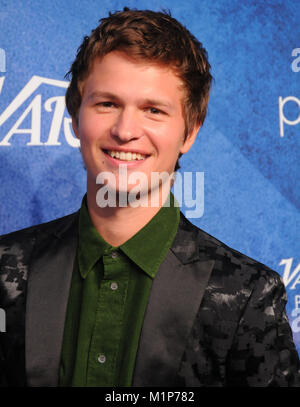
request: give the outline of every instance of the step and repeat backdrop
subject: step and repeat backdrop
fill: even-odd
[[[221,0],[213,2],[205,0],[159,0],[96,1],[92,0],[16,0],[0,3],[0,178],[0,235],[69,214],[79,208],[86,188],[86,176],[80,155],[79,144],[72,131],[70,118],[65,107],[64,96],[68,83],[64,76],[69,69],[84,35],[88,34],[109,11],[121,10],[125,6],[141,9],[169,9],[172,15],[184,24],[204,45],[208,52],[214,78],[207,118],[192,149],[180,161],[182,175],[188,172],[193,175],[191,190],[186,192],[191,198],[182,200],[182,210],[192,222],[232,247],[276,270],[282,277],[288,292],[288,314],[297,348],[300,354],[300,157],[300,2],[293,0]],[[193,196],[197,188],[201,195]],[[197,205],[194,211],[190,204]]]

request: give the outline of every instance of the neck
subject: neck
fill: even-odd
[[[147,205],[134,207],[132,205],[124,206],[108,206],[101,208],[96,201],[97,190],[94,186],[94,182],[91,186],[88,181],[87,186],[87,201],[89,213],[93,224],[106,242],[113,246],[119,246],[127,241],[148,223],[158,212],[167,198],[170,191],[169,189],[167,196],[165,190],[163,196],[161,190],[158,190],[159,198],[153,202],[157,202],[158,206],[153,206],[148,198]]]

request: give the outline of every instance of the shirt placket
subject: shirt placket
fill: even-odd
[[[91,341],[89,356],[87,378],[87,386],[114,386],[116,378],[118,354],[124,320],[124,311],[128,287],[129,277],[129,273],[122,258],[120,251],[114,250],[106,250],[103,256],[103,266],[104,274],[98,292],[97,306],[95,324]]]

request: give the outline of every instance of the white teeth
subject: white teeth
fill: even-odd
[[[107,151],[107,152],[110,156],[114,158],[115,157],[121,160],[127,161],[138,160],[143,160],[147,157],[146,156],[139,153],[126,152],[120,152],[112,150],[113,151]]]

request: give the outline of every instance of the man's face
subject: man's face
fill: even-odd
[[[76,136],[80,139],[82,154],[87,171],[88,185],[92,183],[96,186],[96,177],[101,172],[109,172],[115,175],[118,190],[119,168],[120,164],[126,165],[128,177],[132,172],[140,171],[147,176],[149,188],[151,184],[151,173],[156,172],[160,173],[166,171],[172,175],[179,153],[186,153],[195,139],[198,129],[195,129],[184,142],[185,123],[182,108],[183,89],[181,81],[169,68],[160,66],[147,61],[137,62],[127,57],[124,53],[113,51],[102,58],[95,60],[90,74],[83,84],[81,104],[77,123],[73,119],[73,126]],[[127,184],[128,192],[134,186]]]

